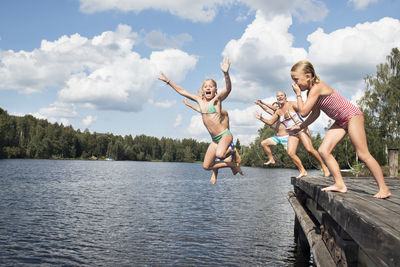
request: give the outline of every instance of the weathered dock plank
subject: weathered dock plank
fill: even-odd
[[[376,199],[372,196],[377,192],[378,188],[373,178],[343,177],[348,188],[348,192],[344,194],[336,192],[322,192],[321,189],[326,186],[333,184],[333,179],[320,176],[301,178],[300,179],[292,178],[292,183],[295,187],[295,191],[303,193],[318,205],[318,208],[330,216],[362,250],[376,266],[400,266],[400,179],[386,179],[387,183],[391,190],[392,196],[388,199]]]

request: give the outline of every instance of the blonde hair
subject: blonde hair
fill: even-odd
[[[301,71],[305,74],[311,74],[312,80],[311,79],[312,85],[313,85],[320,82],[320,79],[318,75],[317,76],[314,67],[311,62],[310,62],[306,60],[303,60],[298,62],[292,66],[291,71]]]
[[[283,91],[279,91],[275,94],[282,93],[283,93],[285,97],[287,97],[286,93]],[[279,103],[278,102],[278,104],[279,104]]]
[[[216,88],[217,88],[217,84],[216,81],[210,78],[206,79],[205,79],[202,84],[202,88],[203,88],[206,81],[211,81],[215,87]]]

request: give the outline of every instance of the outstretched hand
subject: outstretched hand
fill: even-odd
[[[301,94],[301,90],[299,86],[295,83],[293,81],[292,85],[293,91],[297,94],[295,95],[300,95]]]
[[[256,100],[254,103],[261,106],[261,105],[265,104],[261,101],[263,100]]]
[[[262,115],[260,113],[256,112],[254,113],[254,117],[260,120],[262,119]]]
[[[229,71],[230,63],[229,58],[227,57],[225,59],[224,57],[224,61],[221,64],[221,70],[225,73],[227,73]]]
[[[168,83],[169,80],[163,72],[160,72],[161,76],[162,77],[157,78],[160,80],[166,82],[164,83]]]

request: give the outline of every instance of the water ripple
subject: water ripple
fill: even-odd
[[[289,177],[297,173],[293,170],[244,168],[245,177],[234,176],[227,170],[220,171],[217,185],[212,185],[208,182],[210,173],[203,170],[201,164],[173,163],[28,160],[0,160],[0,169],[0,263],[9,266],[22,265],[112,266],[116,265],[131,266],[284,266],[296,265],[296,254],[293,234],[294,214],[286,199],[286,193],[291,189]]]

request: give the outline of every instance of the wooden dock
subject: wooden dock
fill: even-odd
[[[319,176],[299,179],[292,177],[291,181],[294,187],[294,192],[288,192],[288,199],[295,211],[297,230],[302,231],[298,238],[306,237],[307,242],[299,239],[299,244],[307,244],[312,252],[314,263],[319,266],[400,266],[400,178],[384,178],[392,193],[390,198],[382,200],[373,198],[378,189],[374,179],[370,177],[344,177],[348,190],[346,194],[335,192],[322,192],[321,188],[333,184],[333,177],[327,178]]]

